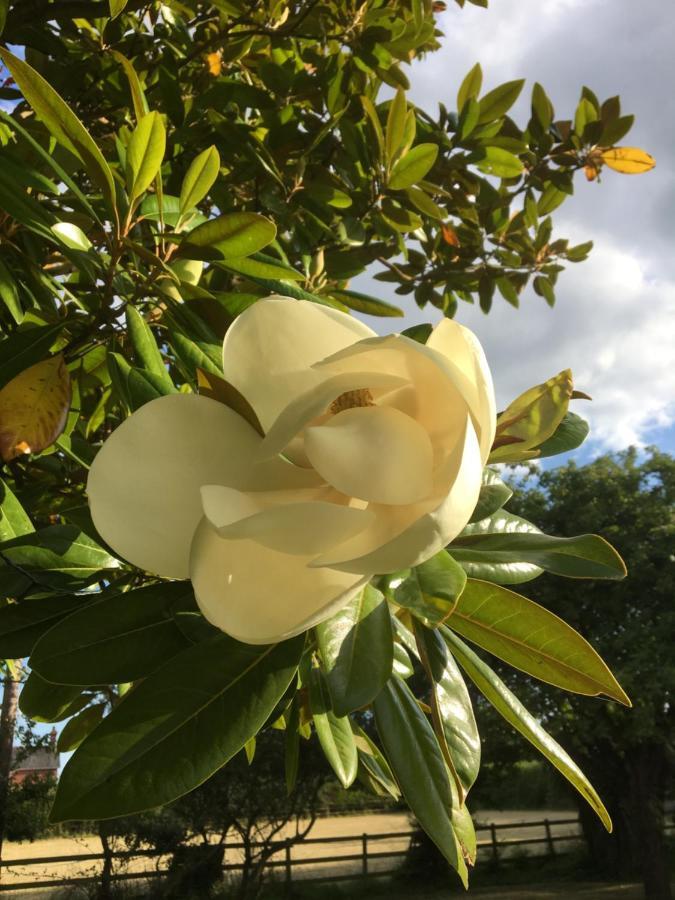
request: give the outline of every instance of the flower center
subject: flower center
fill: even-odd
[[[346,410],[359,407],[368,407],[375,406],[371,392],[368,388],[364,388],[345,392],[338,396],[332,403],[330,407],[330,411],[333,415]]]

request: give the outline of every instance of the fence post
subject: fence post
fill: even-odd
[[[292,882],[292,867],[291,850],[292,846],[290,841],[286,843],[285,850],[285,880],[286,888],[289,893]]]
[[[554,856],[555,854],[555,847],[554,842],[551,831],[550,822],[548,818],[544,820],[544,822],[546,833],[546,838],[548,847],[549,855]]]
[[[491,823],[490,826],[492,845],[492,851],[493,861],[496,866],[499,862],[499,856],[498,849],[496,828],[494,823]]]
[[[362,876],[367,878],[368,872],[368,837],[367,833],[362,833]]]

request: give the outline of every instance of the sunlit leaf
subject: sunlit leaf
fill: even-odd
[[[150,186],[159,172],[165,154],[166,142],[166,132],[160,115],[156,112],[151,112],[140,120],[132,134],[126,153],[126,166],[127,182],[132,202],[143,194]]]
[[[650,170],[656,165],[655,159],[645,151],[638,148],[624,147],[614,147],[602,152],[601,157],[603,162],[612,170],[625,174],[641,174]]]
[[[184,178],[180,195],[180,212],[183,216],[187,211],[196,206],[206,196],[216,180],[220,167],[220,159],[218,151],[215,146],[211,146],[198,155],[191,164]]]

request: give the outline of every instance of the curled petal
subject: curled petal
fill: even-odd
[[[172,394],[149,402],[124,421],[102,446],[90,470],[87,487],[93,522],[104,540],[128,561],[150,572],[172,578],[188,578],[189,547],[193,534],[202,516],[200,486],[215,482],[241,488],[283,486],[295,488],[319,481],[313,473],[275,458],[255,467],[252,463],[261,440],[256,431],[231,409],[211,399],[195,395]]]
[[[375,524],[336,549],[313,560],[312,566],[329,566],[345,572],[383,574],[420,564],[442,549],[465,527],[477,502],[483,469],[478,440],[471,419],[467,416],[465,428],[443,466],[436,474],[436,489],[433,500],[422,503],[396,507],[377,505],[368,506],[376,515]]]
[[[486,462],[494,440],[496,424],[496,409],[494,389],[491,374],[482,347],[473,332],[467,328],[449,319],[443,319],[434,329],[427,342],[426,348],[441,355],[449,373],[468,403],[480,443],[482,460]]]
[[[331,615],[352,598],[368,580],[368,576],[356,575],[326,568],[312,569],[306,567],[310,557],[279,552],[252,540],[232,540],[220,536],[205,517],[197,528],[192,544],[190,563],[191,577],[197,601],[203,614],[212,624],[240,641],[253,644],[266,644],[286,639],[311,627]]]
[[[313,467],[327,482],[346,495],[381,504],[404,504],[417,502],[429,496],[432,489],[433,448],[427,432],[411,417],[395,408],[386,406],[372,406],[347,409],[331,417],[325,423],[307,428],[305,439],[305,452]]]
[[[276,295],[258,301],[242,313],[228,330],[223,345],[223,366],[225,378],[240,391],[254,408],[265,431],[292,399],[323,379],[310,368],[315,362],[336,351],[375,334],[370,328],[354,317],[315,303]]]
[[[304,555],[312,555],[327,551],[363,530],[372,523],[375,515],[367,510],[314,498],[300,501],[289,492],[283,492],[283,497],[274,496],[274,492],[241,492],[234,489],[217,485],[206,485],[201,490],[204,513],[221,537],[232,539],[251,539],[280,552]]]

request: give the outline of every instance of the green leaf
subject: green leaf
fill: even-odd
[[[468,879],[467,870],[452,824],[453,793],[445,762],[433,730],[418,705],[414,696],[404,681],[394,675],[374,702],[376,726],[388,760],[409,806],[421,826],[453,868],[457,870],[466,888]]]
[[[86,596],[78,595],[57,596],[49,595],[48,596],[23,599],[0,608],[0,658],[17,659],[29,656],[39,638],[57,622],[79,607],[86,603]]]
[[[9,0],[0,0],[0,36],[3,33],[9,8]]]
[[[376,138],[380,160],[384,159],[385,155],[385,143],[384,134],[378,113],[372,101],[367,96],[362,96],[361,101],[373,129]]]
[[[392,169],[388,184],[390,190],[402,190],[416,184],[425,177],[434,164],[438,155],[438,145],[431,143],[422,143],[413,148],[396,162]]]
[[[16,280],[10,271],[0,259],[0,298],[9,311],[12,317],[17,324],[21,322],[24,316],[24,312],[19,297]]]
[[[215,265],[225,269],[249,276],[297,281],[303,281],[306,276],[289,266],[273,257],[260,253],[255,253],[245,257],[231,257],[224,261],[216,261]]]
[[[67,248],[86,252],[92,248],[92,244],[80,227],[70,222],[60,222],[51,226],[51,230]]]
[[[310,675],[310,703],[313,721],[320,744],[327,759],[343,787],[348,788],[354,782],[357,772],[358,756],[354,737],[348,716],[339,716],[332,710],[328,690],[319,671],[315,668]]]
[[[109,818],[138,812],[168,803],[199,785],[235,755],[257,733],[284,694],[295,673],[304,644],[304,635],[273,646],[247,646],[221,634],[206,642],[191,646],[140,683],[112,712],[79,747],[62,772],[51,816],[52,821]]]
[[[501,85],[488,93],[480,100],[480,108],[478,122],[480,124],[491,122],[503,116],[517,100],[525,83],[523,79],[518,79]]]
[[[146,403],[163,395],[176,392],[175,386],[169,391],[167,379],[151,371],[130,366],[126,359],[117,353],[109,353],[107,357],[108,367],[116,393],[130,411],[134,411]]]
[[[105,711],[105,704],[96,704],[86,708],[67,722],[58,737],[57,752],[70,752],[76,749],[101,721]]]
[[[38,643],[31,657],[30,666],[48,681],[61,684],[83,685],[131,682],[150,674],[185,648],[187,641],[172,618],[173,612],[194,607],[193,591],[188,582],[164,582],[119,594],[107,592],[97,601],[75,612],[54,626]]]
[[[29,64],[15,56],[4,48],[0,46],[0,56],[12,75],[27,101],[55,138],[81,161],[91,177],[101,189],[111,209],[116,210],[116,193],[112,173],[101,152],[78,118],[60,96]]]
[[[358,292],[350,290],[332,290],[331,295],[348,308],[364,314],[385,317],[400,317],[404,316],[404,312],[399,308],[380,299]]]
[[[401,794],[391,769],[385,757],[375,743],[361,727],[352,721],[352,728],[359,757],[359,764],[365,768],[372,779],[388,794],[396,800],[400,799]]]
[[[466,673],[485,697],[506,720],[543,754],[588,802],[598,815],[607,830],[611,832],[612,826],[610,817],[596,792],[578,767],[563,749],[541,726],[492,670],[459,638],[446,628],[442,628],[442,633],[452,653]]]
[[[35,531],[30,518],[19,501],[4,480],[0,479],[0,544],[6,541]]]
[[[393,662],[393,635],[388,605],[381,593],[369,584],[336,614],[316,627],[317,638],[333,709],[337,716],[343,716],[370,703],[383,687],[391,674]]]
[[[115,50],[111,50],[112,56],[122,65],[128,80],[131,93],[137,123],[150,112],[143,88],[133,65],[123,54]]]
[[[109,0],[110,8],[110,14],[111,18],[115,18],[122,13],[125,8],[127,4],[128,0]]]
[[[589,696],[605,695],[630,707],[630,701],[604,662],[588,642],[564,621],[533,601],[498,585],[470,579],[447,625],[451,628],[509,664],[537,678],[562,689]]]
[[[388,165],[390,166],[401,147],[404,139],[407,109],[405,94],[400,87],[390,103],[385,134],[385,148]]]
[[[52,325],[40,325],[18,330],[0,342],[0,389],[17,375],[34,364],[44,359],[60,333],[63,329],[64,322]]]
[[[539,453],[539,458],[548,457],[573,450],[580,446],[585,440],[590,430],[588,422],[577,414],[568,411],[562,421],[558,426],[554,434],[538,447]]]
[[[588,534],[565,538],[546,535],[539,532],[519,529],[517,521],[509,521],[511,515],[501,511],[492,517],[467,527],[452,544],[452,552],[459,562],[466,562],[465,549],[485,554],[486,561],[494,565],[528,563],[555,574],[573,578],[601,578],[619,580],[625,577],[626,569],[621,557],[605,539],[597,535]]]
[[[503,509],[498,509],[495,513],[471,523],[461,533],[450,545],[453,556],[466,572],[468,576],[502,584],[517,584],[529,581],[539,576],[542,572],[541,568],[527,561],[495,558],[494,554],[485,552],[479,547],[474,547],[471,541],[462,543],[462,538],[472,538],[509,533],[542,533],[532,523]]]
[[[445,213],[440,208],[430,197],[426,191],[420,188],[414,187],[406,189],[406,197],[410,200],[417,210],[430,217],[440,221],[445,217]]]
[[[532,94],[532,112],[535,117],[544,131],[548,130],[553,120],[554,113],[553,106],[543,87],[538,82],[534,84]]]
[[[513,492],[501,479],[495,470],[486,466],[483,471],[481,488],[477,504],[469,522],[476,522],[490,516],[499,510],[512,497]]]
[[[394,589],[394,601],[399,605],[409,610],[429,627],[435,627],[445,621],[451,614],[466,583],[466,573],[444,549],[425,562],[413,568],[407,578]]]
[[[68,590],[85,586],[89,583],[103,578],[105,572],[119,568],[121,563],[79,529],[71,525],[54,525],[29,534],[25,534],[5,544],[2,549],[3,558],[29,576],[34,582],[51,588]]]
[[[194,379],[198,368],[215,375],[222,376],[221,349],[218,345],[192,340],[177,330],[172,330],[169,336],[169,341],[189,378]]]
[[[206,196],[216,180],[220,169],[220,158],[217,148],[212,145],[197,156],[190,165],[182,184],[180,196],[180,213],[183,215],[198,204]]]
[[[25,716],[37,722],[57,722],[69,717],[77,712],[89,702],[89,696],[83,695],[80,687],[63,686],[48,683],[35,672],[31,672],[22,689],[19,699],[19,708]]]
[[[138,362],[142,367],[156,375],[164,384],[168,393],[174,392],[175,388],[165,365],[153,334],[147,322],[136,308],[130,305],[126,309],[125,317],[130,339]]]
[[[480,160],[476,164],[480,171],[501,178],[509,178],[516,177],[522,174],[523,170],[523,164],[519,158],[512,153],[499,147],[489,146],[483,149]]]
[[[457,110],[461,113],[468,100],[477,98],[481,90],[483,77],[482,69],[480,63],[476,63],[463,79],[457,95]]]
[[[213,247],[225,258],[250,256],[272,242],[276,234],[276,227],[270,220],[256,213],[239,212],[221,215],[198,226],[186,235],[181,246],[186,252],[182,254],[190,257],[189,247]]]
[[[130,197],[132,203],[148,189],[160,170],[166,148],[166,132],[160,115],[156,112],[151,112],[141,119],[132,133],[126,152],[126,176]]]

